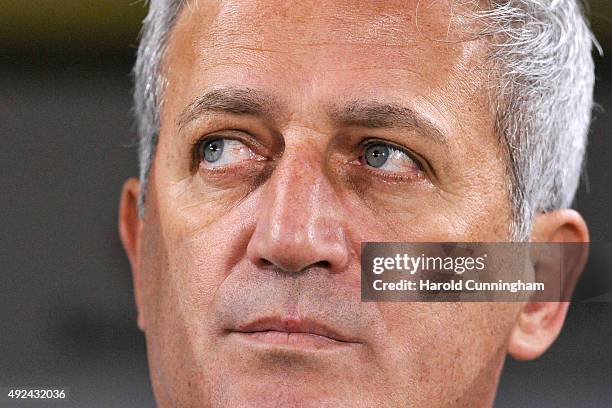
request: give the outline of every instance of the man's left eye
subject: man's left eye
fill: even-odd
[[[400,173],[420,171],[420,166],[408,153],[390,144],[379,142],[375,142],[366,145],[359,159],[360,164],[389,172]]]
[[[202,141],[196,146],[196,159],[199,164],[209,168],[218,167],[234,164],[245,160],[252,159],[258,160],[262,157],[256,154],[244,144],[238,140],[225,138],[218,138],[216,139],[210,139]]]

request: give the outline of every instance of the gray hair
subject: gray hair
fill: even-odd
[[[487,37],[491,46],[490,60],[497,73],[491,107],[495,116],[496,130],[508,153],[508,189],[513,215],[509,233],[513,240],[524,240],[529,236],[534,214],[571,206],[579,183],[593,104],[594,68],[591,50],[593,44],[598,45],[589,28],[578,0],[492,0],[486,9],[480,10],[474,15],[484,22],[481,34]],[[148,177],[154,156],[160,127],[159,117],[165,80],[161,74],[161,65],[169,34],[185,0],[151,0],[148,14],[144,21],[142,35],[134,69],[135,85],[134,98],[139,144],[139,157],[141,188],[139,206],[143,217]]]

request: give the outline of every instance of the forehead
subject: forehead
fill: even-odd
[[[446,1],[429,0],[413,1],[313,1],[190,1],[183,9],[170,38],[164,66],[167,76],[173,77],[174,84],[193,89],[214,85],[218,82],[268,86],[286,90],[298,91],[303,96],[314,90],[320,94],[331,88],[336,95],[342,88],[347,92],[379,92],[381,88],[389,85],[416,94],[425,86],[429,90],[446,87],[453,80],[477,76],[478,70],[472,69],[482,62],[482,43],[473,39],[474,29],[466,16],[471,11]],[[463,79],[464,88],[475,81]]]
[[[417,32],[423,30],[441,40],[448,36],[469,9],[456,7],[454,10],[446,1],[435,0],[409,1],[329,1],[229,1],[213,2],[200,0],[193,3],[185,14],[207,16],[209,24],[205,29],[210,35],[212,40],[237,40],[241,43],[247,38],[255,42],[261,42],[305,46],[368,44],[400,46],[418,39]]]

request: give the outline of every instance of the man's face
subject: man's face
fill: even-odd
[[[140,311],[147,341],[152,380],[159,406],[410,406],[421,407],[490,405],[518,307],[511,304],[463,303],[360,303],[360,245],[362,241],[506,241],[510,217],[503,152],[493,131],[493,119],[489,109],[485,43],[474,39],[463,9],[442,1],[376,2],[192,1],[184,8],[172,32],[164,62],[165,89],[159,141],[151,174],[140,248]]]

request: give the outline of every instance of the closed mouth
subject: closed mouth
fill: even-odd
[[[320,349],[334,347],[343,347],[361,344],[361,342],[357,340],[341,333],[320,322],[309,319],[292,319],[277,317],[269,317],[254,320],[227,331],[240,337],[244,340],[266,346],[285,346],[293,348]]]

